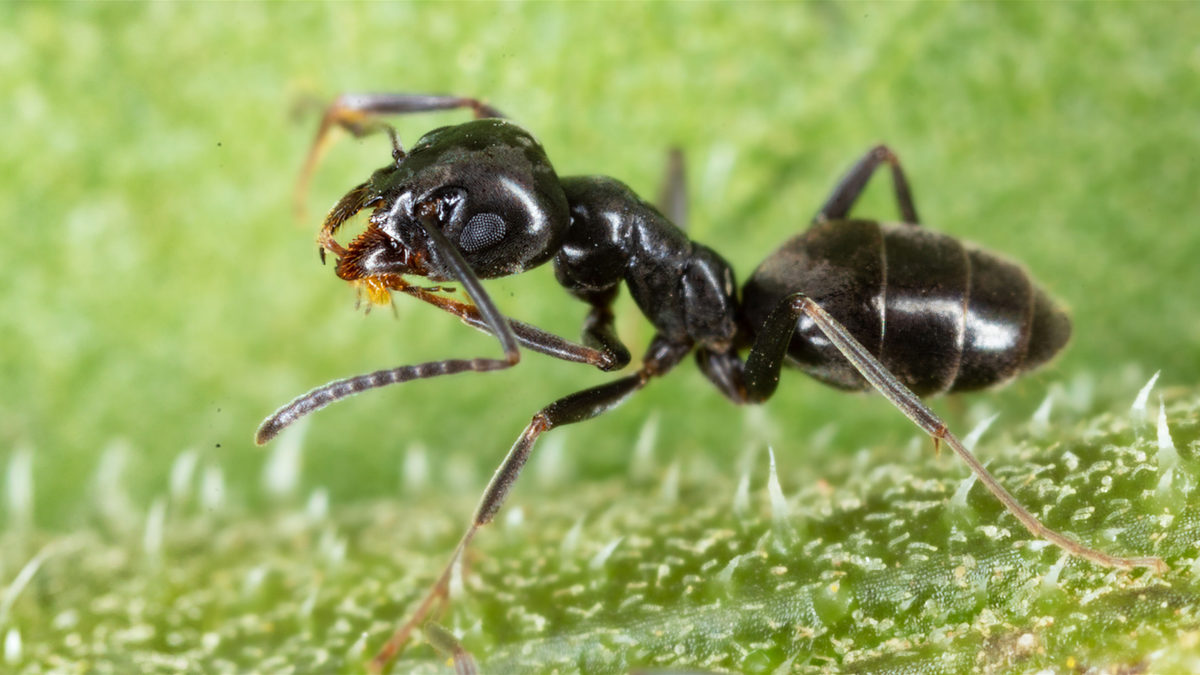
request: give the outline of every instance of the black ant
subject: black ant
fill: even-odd
[[[615,332],[611,307],[622,281],[657,333],[634,374],[561,398],[536,413],[495,473],[449,563],[411,619],[403,623],[369,666],[382,671],[438,600],[447,598],[451,572],[480,527],[493,521],[542,432],[606,413],[694,352],[702,373],[736,404],[762,403],[774,394],[785,361],[835,388],[860,391],[875,387],[926,433],[958,454],[978,478],[1030,532],[1076,556],[1110,568],[1167,570],[1161,558],[1120,558],[1086,547],[1050,529],[1019,505],[917,396],[984,389],[1041,366],[1062,349],[1071,334],[1069,319],[1017,264],[921,227],[908,184],[896,155],[883,144],[868,151],[839,183],[810,226],[768,257],[739,291],[730,265],[713,250],[695,241],[620,181],[601,176],[558,177],[537,140],[478,99],[444,96],[372,94],[341,96],[327,111],[300,180],[301,193],[335,125],[359,135],[383,129],[391,136],[394,161],[346,194],[331,210],[318,237],[321,249],[337,255],[336,275],[359,285],[374,302],[384,302],[392,290],[414,295],[497,337],[505,357],[441,361],[401,367],[333,382],[295,399],[262,422],[255,439],[261,445],[302,416],[369,388],[462,372],[502,370],[518,364],[521,348],[615,372],[632,359]],[[580,345],[501,315],[479,281],[520,273],[552,260],[558,282],[590,308]],[[432,130],[405,153],[394,130],[378,116],[471,107],[476,120]],[[848,217],[873,172],[888,165],[903,222],[893,225]],[[461,284],[472,302],[463,302],[403,280],[408,275]],[[344,248],[333,236],[351,216],[372,207],[367,229]],[[677,160],[667,190],[670,211],[682,210],[681,169]]]

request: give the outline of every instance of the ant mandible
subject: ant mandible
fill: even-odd
[[[860,391],[875,387],[938,444],[946,443],[1028,531],[1076,556],[1106,567],[1167,569],[1161,558],[1120,558],[1089,548],[1047,527],[1020,505],[917,397],[990,388],[1044,364],[1063,348],[1070,335],[1070,320],[1018,265],[920,226],[908,183],[896,155],[883,144],[868,151],[839,183],[808,229],[768,256],[738,293],[731,266],[712,249],[691,240],[662,213],[619,181],[603,176],[558,177],[539,142],[478,99],[447,96],[371,94],[342,96],[327,109],[298,185],[301,196],[335,126],[360,136],[382,130],[391,136],[394,161],[346,194],[331,210],[318,237],[321,255],[335,253],[337,276],[358,285],[373,302],[385,302],[393,289],[426,301],[497,337],[505,357],[441,361],[405,366],[332,382],[295,399],[262,422],[255,441],[264,445],[295,420],[338,400],[376,387],[455,373],[501,370],[518,364],[521,348],[612,372],[627,366],[632,356],[616,335],[611,307],[622,281],[656,333],[636,373],[559,399],[535,414],[491,479],[467,529],[436,584],[369,665],[378,672],[387,666],[437,601],[447,599],[452,570],[479,529],[494,519],[541,434],[550,429],[591,419],[619,405],[654,378],[667,374],[692,351],[703,374],[734,404],[758,404],[772,397],[785,361],[835,388]],[[479,280],[518,274],[553,259],[556,278],[572,296],[591,305],[580,345],[500,314]],[[849,212],[873,173],[884,164],[890,168],[902,222],[895,225],[849,218]],[[405,153],[393,128],[380,115],[472,108],[476,120],[430,131]],[[404,280],[407,275],[460,283],[472,302],[464,302]],[[349,217],[373,208],[366,230],[344,248],[333,237]],[[670,201],[682,201],[678,167]]]

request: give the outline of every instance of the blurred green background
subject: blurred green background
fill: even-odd
[[[313,238],[325,207],[389,158],[386,138],[335,146],[314,180],[304,223],[292,216],[291,190],[316,125],[315,115],[293,116],[298,101],[357,91],[445,92],[483,97],[540,137],[560,174],[607,173],[653,196],[671,144],[688,152],[693,237],[725,254],[744,279],[769,252],[806,224],[841,173],[871,144],[886,140],[901,154],[927,224],[1017,259],[1073,311],[1076,338],[1056,365],[1002,392],[938,405],[962,426],[980,404],[1007,411],[1009,421],[1031,413],[1055,382],[1072,392],[1098,381],[1101,394],[1123,404],[1157,368],[1167,385],[1193,385],[1200,372],[1200,7],[1194,4],[494,4],[5,4],[0,9],[0,220],[0,304],[0,467],[19,447],[32,449],[36,525],[61,531],[90,519],[101,455],[115,443],[129,448],[120,486],[140,511],[165,492],[171,463],[186,448],[224,475],[227,502],[253,509],[264,501],[259,479],[268,454],[250,441],[259,420],[292,397],[330,379],[409,362],[499,353],[492,341],[435,310],[400,297],[396,313],[355,311],[353,291],[318,263]],[[334,506],[378,498],[403,498],[403,457],[413,442],[431,449],[431,473],[463,493],[440,498],[464,510],[532,412],[559,396],[610,378],[587,368],[530,355],[514,371],[409,384],[359,397],[316,414],[307,433],[301,489],[326,488]],[[744,419],[688,364],[617,412],[566,432],[565,455],[583,478],[623,473],[646,415],[660,410],[660,453],[669,458],[706,456],[731,468],[747,435]],[[776,450],[796,462],[819,463],[807,440],[830,421],[838,426],[827,453],[909,439],[915,430],[880,397],[850,397],[792,374],[767,408]],[[488,284],[504,312],[574,339],[585,311],[558,288],[548,268]],[[649,328],[625,295],[618,328],[637,354],[650,339]],[[468,118],[459,112],[397,120],[407,144],[432,127]],[[886,181],[878,181],[856,213],[894,219]]]

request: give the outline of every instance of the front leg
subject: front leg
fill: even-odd
[[[591,365],[605,372],[619,370],[628,365],[630,358],[628,350],[617,338],[613,331],[611,310],[606,307],[595,307],[584,324],[584,344],[577,344],[529,324],[510,318],[506,318],[522,348],[566,361]],[[386,279],[388,288],[405,293],[459,317],[466,324],[479,330],[491,333],[491,329],[481,316],[477,307],[425,288],[408,283],[401,277]]]
[[[621,341],[615,330],[615,317],[610,307],[618,294],[619,286],[614,286],[609,290],[597,292],[572,292],[574,296],[591,304],[592,308],[584,322],[582,340],[585,345],[606,355],[614,366],[605,370],[619,370],[629,364],[631,357],[629,350]]]
[[[297,216],[303,217],[303,205],[313,173],[332,142],[331,132],[336,128],[341,128],[360,138],[373,133],[386,132],[392,140],[394,155],[403,155],[403,150],[394,128],[383,120],[384,116],[470,108],[476,119],[505,117],[500,111],[475,98],[443,95],[369,93],[365,94],[342,94],[326,108],[320,125],[306,158],[294,192],[294,203]]]

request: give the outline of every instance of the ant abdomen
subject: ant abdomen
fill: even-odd
[[[867,220],[834,220],[818,223],[787,242],[760,265],[742,289],[745,322],[755,334],[783,299],[801,291],[842,323],[899,381],[921,396],[976,390],[997,385],[1045,363],[1063,348],[1070,335],[1070,319],[1032,280],[1023,268],[990,252],[965,246],[958,239],[911,224],[883,224]],[[810,319],[802,315],[788,348],[789,362],[825,383],[848,390],[865,390],[871,386]]]

